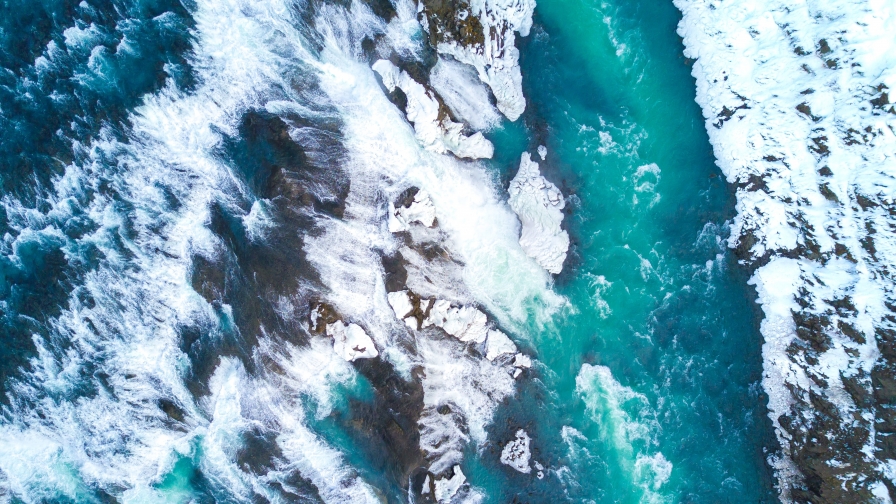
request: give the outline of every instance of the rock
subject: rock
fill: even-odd
[[[526,104],[522,91],[522,79],[518,62],[519,52],[515,45],[515,32],[526,37],[531,29],[535,0],[487,0],[468,3],[464,1],[450,2],[443,0],[423,0],[421,4],[426,21],[423,25],[429,34],[431,42],[439,53],[449,55],[461,62],[471,65],[477,70],[480,80],[490,87],[496,99],[498,109],[511,121],[517,120],[525,109]]]
[[[358,359],[369,358],[373,358],[378,356],[378,352],[373,342],[363,329],[358,325],[351,323],[347,325],[341,321],[337,321],[326,326],[326,334],[334,339],[334,351],[347,361],[354,361]]]
[[[428,316],[423,322],[422,327],[436,326],[441,328],[450,335],[455,337],[464,342],[483,343],[486,339],[488,332],[486,315],[474,307],[470,306],[452,307],[450,302],[445,300],[437,300],[433,305]]]
[[[503,116],[491,102],[489,88],[481,82],[475,70],[469,65],[458,62],[451,59],[440,58],[429,74],[430,83],[457,119],[466,122],[474,131],[487,131],[500,126]]]
[[[500,459],[501,463],[506,465],[522,473],[527,474],[531,472],[531,468],[529,464],[530,458],[530,453],[529,449],[530,439],[527,433],[523,429],[519,429],[515,435],[515,439],[507,443],[502,451]]]
[[[532,362],[530,357],[521,353],[517,353],[514,358],[512,365],[517,368],[527,368],[525,369],[531,368]]]
[[[517,347],[509,337],[499,330],[491,329],[493,330],[489,330],[486,342],[486,357],[489,361],[493,361],[503,354],[512,354],[517,352]]]
[[[391,202],[389,205],[389,219],[388,224],[390,232],[395,233],[408,230],[413,223],[418,223],[428,227],[432,227],[435,221],[435,208],[428,193],[424,190],[420,190],[415,194],[411,203],[407,206],[400,205],[396,208]]]
[[[380,60],[373,64],[373,69],[381,75],[384,84],[391,93],[397,86],[407,97],[407,118],[414,126],[416,139],[427,149],[439,153],[450,152],[460,158],[492,158],[494,146],[479,132],[469,136],[463,134],[464,125],[451,120],[446,106],[441,103],[436,93],[415,80],[406,71],[401,71],[393,64],[386,60]]]
[[[529,153],[523,153],[518,173],[511,182],[508,190],[510,195],[509,202],[510,206],[519,217],[522,224],[520,244],[527,255],[532,258],[547,271],[553,274],[560,273],[567,254],[569,243],[569,236],[561,227],[565,202],[563,196],[556,186],[541,176],[537,163],[531,161]]]
[[[312,302],[309,311],[309,327],[311,332],[315,334],[324,334],[328,325],[340,320],[340,316],[333,306],[320,302]]]
[[[444,478],[436,479],[434,483],[434,494],[436,501],[440,503],[449,502],[457,493],[466,481],[466,478],[458,465],[453,466],[453,476],[450,478]]]

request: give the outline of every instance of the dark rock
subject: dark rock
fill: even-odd
[[[808,343],[817,352],[822,353],[831,348],[832,342],[830,336],[826,334],[826,330],[830,325],[830,320],[827,316],[801,312],[791,311],[796,325],[796,330],[797,336]]]
[[[326,326],[342,319],[342,317],[333,306],[320,301],[315,300],[310,302],[309,311],[309,327],[311,332],[315,334],[324,334],[326,330]]]
[[[413,371],[411,380],[406,380],[397,373],[391,363],[382,359],[363,359],[356,362],[355,367],[374,387],[374,397],[372,401],[351,400],[349,416],[343,420],[357,439],[362,448],[370,457],[377,470],[388,474],[391,481],[400,482],[406,491],[410,476],[424,463],[424,455],[420,449],[418,421],[423,410],[423,391],[421,379],[422,370],[418,368]]]
[[[483,26],[477,17],[472,14],[470,4],[465,0],[422,0],[424,8],[422,15],[426,17],[424,22],[428,29],[430,40],[430,44],[434,47],[443,42],[456,42],[465,47],[482,47],[485,42],[485,36]]]

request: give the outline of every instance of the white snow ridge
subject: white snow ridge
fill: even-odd
[[[553,274],[560,273],[568,252],[569,238],[567,232],[561,229],[561,225],[565,203],[563,196],[556,186],[541,176],[538,164],[532,161],[529,153],[523,153],[518,173],[511,182],[508,190],[510,195],[509,204],[520,219],[522,226],[520,244],[525,252],[547,271]]]
[[[679,28],[697,80],[697,101],[701,105],[720,169],[737,189],[737,213],[729,242],[743,260],[757,268],[753,278],[766,319],[762,322],[764,374],[762,383],[769,397],[769,413],[782,449],[771,461],[777,472],[782,500],[806,502],[892,502],[888,492],[896,483],[895,420],[890,412],[896,404],[893,364],[896,360],[896,290],[892,278],[896,247],[893,218],[896,213],[896,111],[888,94],[896,85],[896,4],[888,0],[834,0],[827,2],[674,0],[684,16]]]

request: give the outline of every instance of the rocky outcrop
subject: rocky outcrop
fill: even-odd
[[[530,439],[525,430],[520,429],[515,433],[515,438],[507,443],[503,449],[500,458],[501,463],[508,466],[521,473],[527,474],[531,472],[530,461],[531,456],[529,447],[530,443]]]
[[[412,224],[417,223],[427,227],[432,227],[435,222],[435,209],[429,195],[426,191],[415,190],[414,193],[409,195],[404,200],[399,202],[397,207],[391,201],[389,204],[389,217],[388,221],[389,231],[394,233],[408,230]]]
[[[508,191],[510,195],[509,202],[510,206],[519,217],[522,224],[520,244],[524,251],[550,273],[557,274],[561,272],[563,264],[566,258],[569,245],[569,236],[561,227],[565,202],[562,194],[556,186],[541,176],[538,164],[532,161],[529,153],[523,153],[518,173],[511,182]]]
[[[442,104],[437,94],[412,78],[406,71],[400,70],[392,63],[386,60],[380,60],[374,63],[373,68],[381,76],[384,86],[391,92],[398,88],[403,92],[407,99],[406,112],[407,118],[414,126],[416,138],[426,149],[439,153],[450,152],[460,158],[491,158],[494,152],[494,147],[479,131],[468,136],[463,133],[464,125],[451,120],[448,109]]]
[[[358,359],[371,358],[377,357],[379,354],[372,340],[362,328],[356,324],[351,323],[347,325],[340,320],[326,326],[327,335],[333,338],[335,352],[347,361],[354,361]]]
[[[428,33],[430,42],[441,54],[448,55],[475,68],[481,80],[490,87],[496,99],[498,109],[511,121],[518,119],[525,109],[525,101],[522,91],[522,79],[518,63],[519,52],[515,45],[515,32],[526,37],[531,29],[535,0],[479,0],[475,1],[421,0],[421,22]]]
[[[762,384],[769,397],[769,413],[782,449],[770,461],[776,469],[782,500],[814,503],[889,502],[896,497],[896,422],[893,412],[896,407],[896,290],[891,273],[896,256],[896,179],[896,160],[896,110],[889,102],[888,90],[896,85],[896,69],[890,56],[896,45],[889,24],[896,14],[893,2],[852,1],[810,4],[795,1],[722,3],[705,0],[675,0],[684,17],[679,27],[697,82],[697,100],[702,107],[719,166],[737,193],[737,212],[729,244],[755,272],[751,281],[756,287],[765,317],[762,323],[764,372]]]

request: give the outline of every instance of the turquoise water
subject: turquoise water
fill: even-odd
[[[399,430],[416,447],[414,414],[391,414],[418,391],[381,361],[325,370],[348,379],[291,383],[288,357],[309,346],[303,327],[309,299],[327,289],[303,253],[303,240],[320,232],[320,222],[342,218],[339,201],[347,191],[340,169],[344,119],[328,107],[290,43],[314,30],[303,24],[308,3],[251,7],[237,2],[45,2],[0,21],[0,120],[3,203],[0,209],[0,377],[3,383],[0,455],[16,462],[0,466],[0,503],[9,495],[24,502],[255,502],[334,501],[360,478],[387,502],[408,502],[403,445],[389,444]],[[759,316],[747,275],[724,245],[734,200],[714,163],[676,27],[680,15],[669,1],[612,2],[540,0],[530,36],[518,40],[528,109],[520,121],[488,135],[496,143],[495,159],[487,165],[504,184],[516,173],[521,151],[549,150],[540,170],[566,194],[570,255],[553,288],[569,302],[548,321],[533,318],[524,332],[507,328],[539,362],[518,383],[517,395],[500,405],[481,450],[469,442],[462,470],[487,502],[761,502],[775,500],[764,447],[774,446],[761,386]],[[532,437],[532,458],[544,467],[541,477],[517,474],[499,463],[501,448],[521,427]],[[247,214],[264,198],[271,218],[266,239],[251,238]],[[299,455],[285,447],[290,428],[302,433]],[[284,120],[312,132],[294,144]],[[213,41],[204,61],[193,44],[205,36]],[[251,105],[234,105],[231,86]],[[233,21],[234,31],[205,34]],[[228,63],[222,79],[213,63]],[[32,37],[12,37],[31,26]]]
[[[571,306],[552,329],[532,327],[534,348],[543,364],[542,384],[526,391],[515,409],[534,412],[532,428],[543,465],[561,469],[561,487],[572,499],[602,502],[772,502],[775,497],[763,447],[770,445],[771,429],[765,415],[757,308],[744,271],[723,244],[728,232],[724,222],[733,215],[733,198],[715,165],[698,106],[694,102],[694,83],[675,28],[680,16],[671,3],[654,0],[611,2],[541,0],[536,11],[536,29],[523,43],[521,61],[529,107],[526,117],[531,151],[541,142],[550,152],[541,172],[559,185],[571,203],[566,221],[574,244],[565,271],[557,280],[557,290],[569,299]],[[494,492],[539,500],[557,489],[544,480],[520,492],[511,481],[499,480]]]

